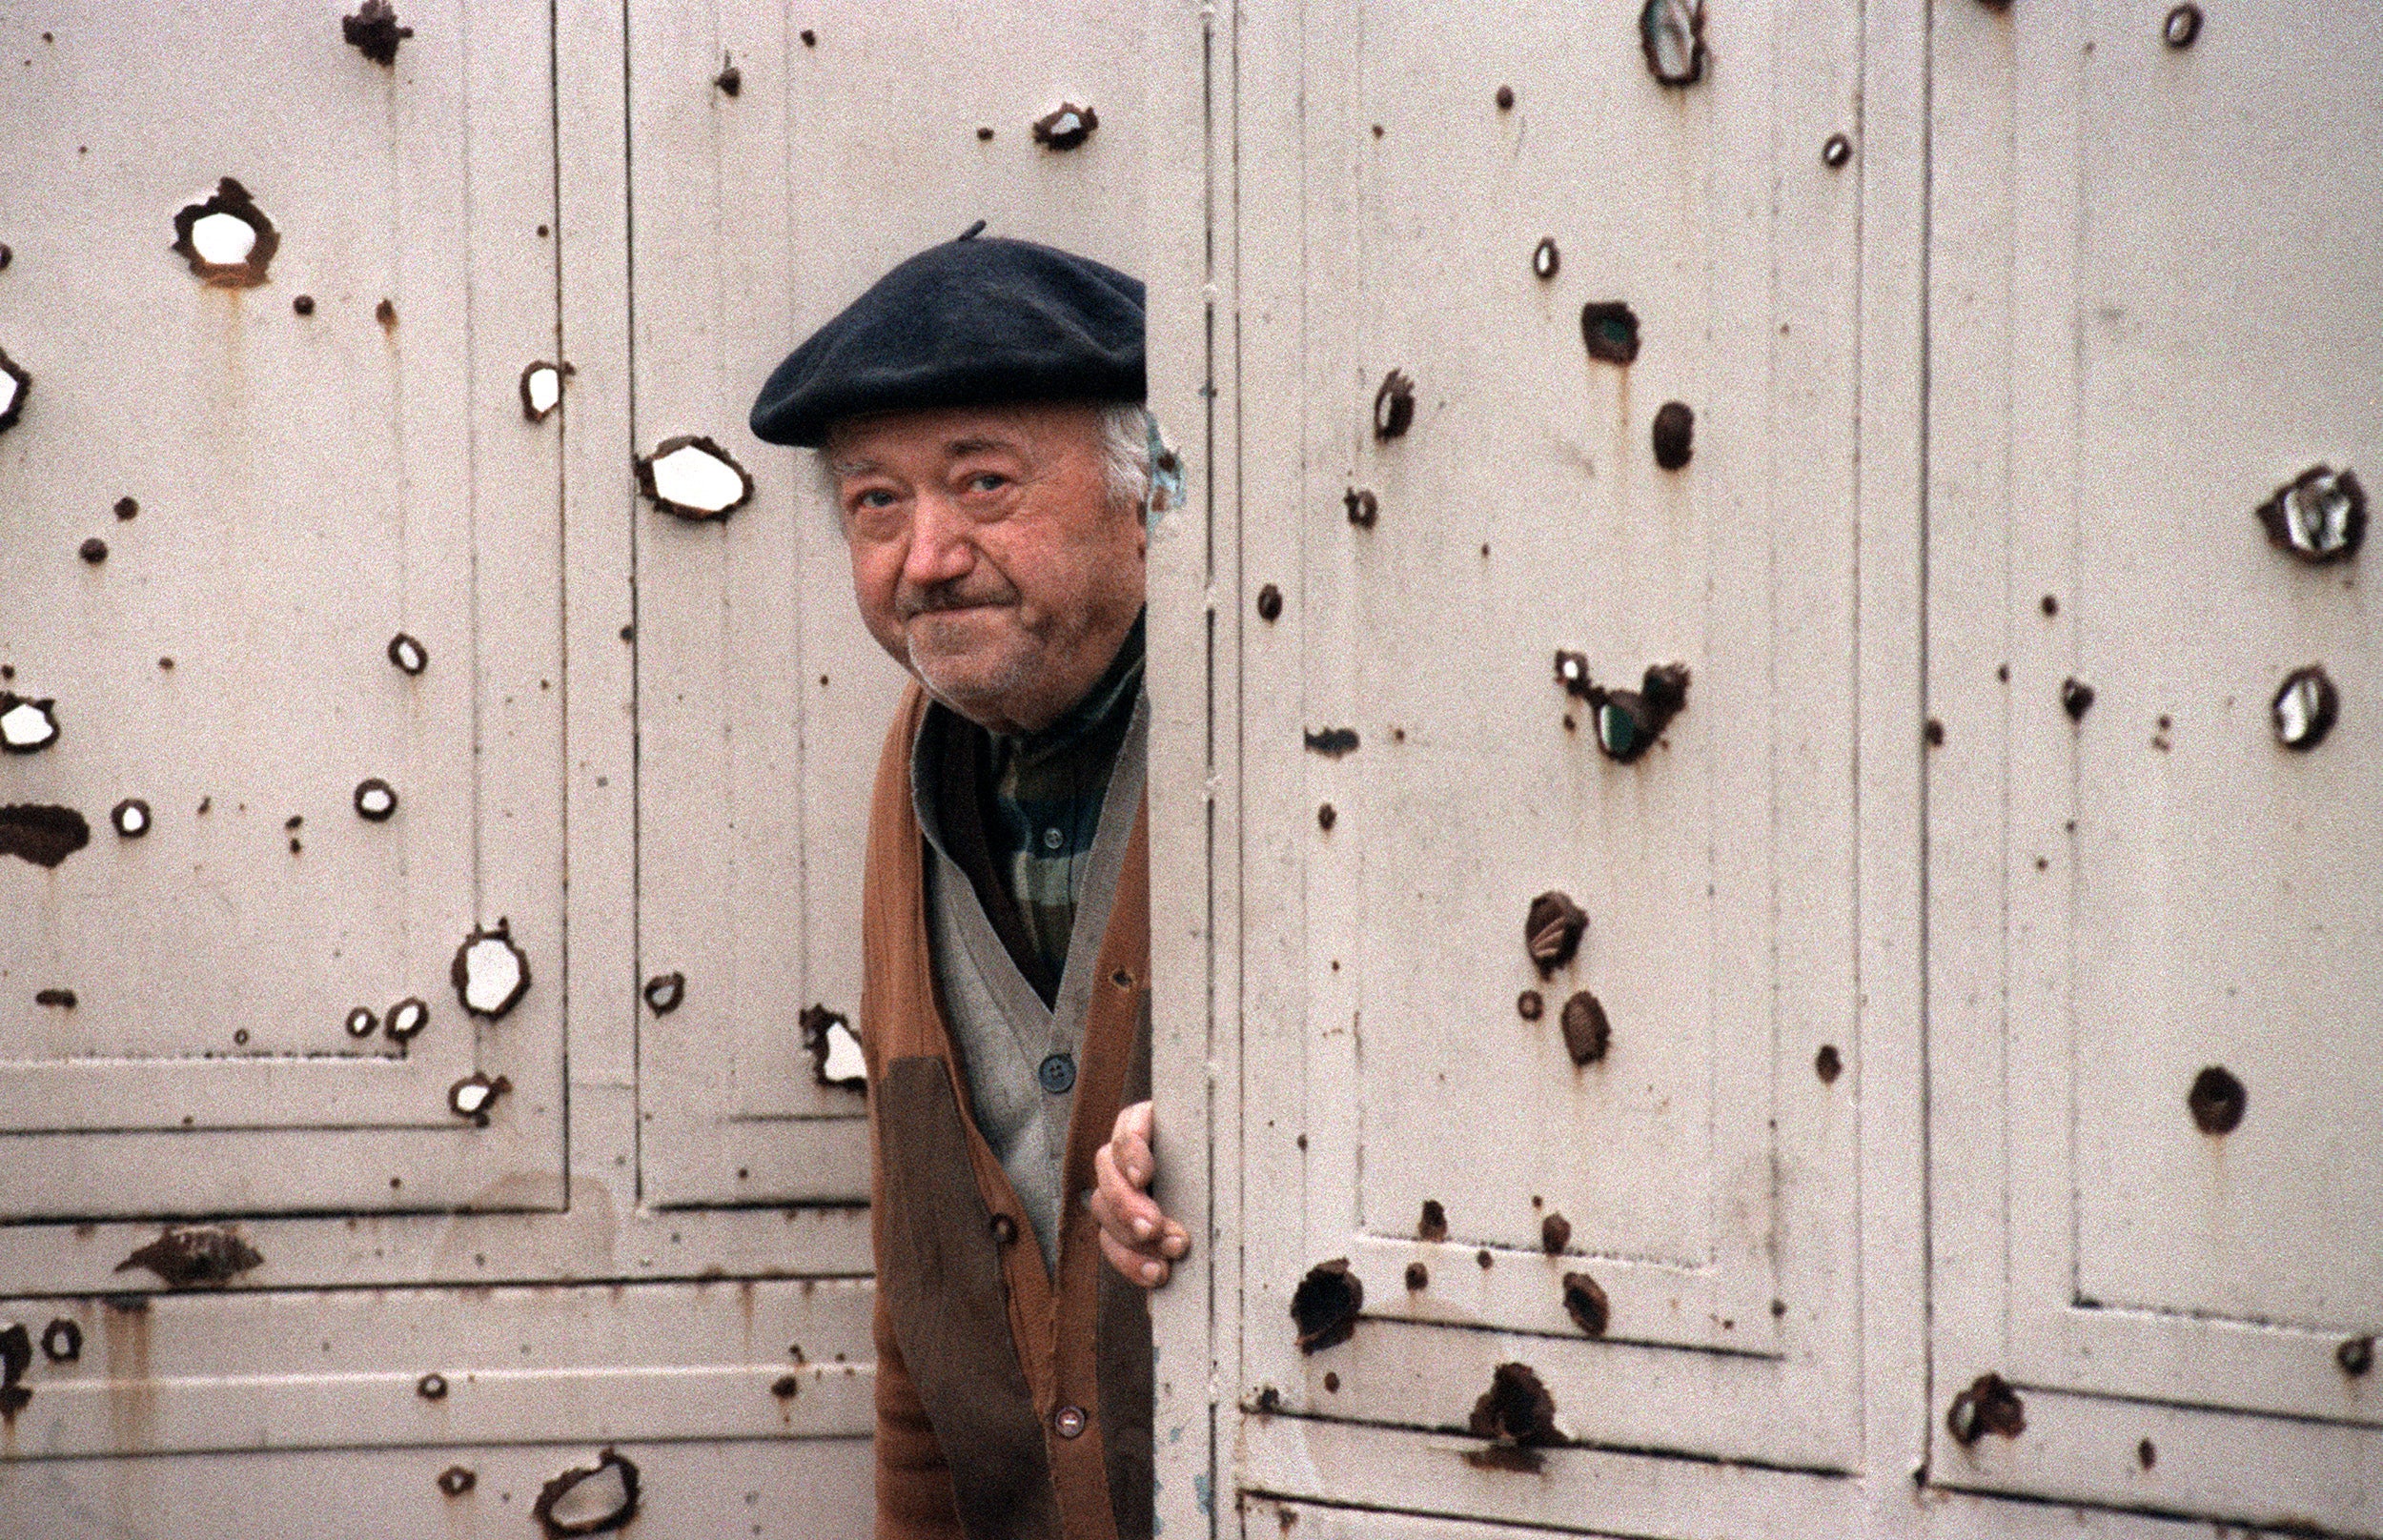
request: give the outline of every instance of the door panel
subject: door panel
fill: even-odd
[[[0,689],[55,701],[55,743],[0,761],[0,803],[73,811],[90,841],[50,865],[0,859],[0,1125],[35,1176],[11,1186],[11,1214],[51,1217],[472,1206],[506,1178],[540,1172],[554,1202],[561,1166],[561,692],[558,425],[525,422],[516,389],[523,367],[553,353],[558,296],[550,239],[552,122],[541,94],[475,90],[457,10],[424,10],[400,84],[305,12],[224,31],[219,18],[169,9],[148,13],[135,41],[53,16],[49,40],[25,35],[11,90],[16,160],[0,203],[15,250],[0,312],[0,346],[33,376],[19,421],[0,438],[11,497],[0,551]],[[530,989],[499,1021],[470,1017],[448,975],[466,937],[502,921],[529,964]],[[178,223],[253,241],[261,282],[217,283],[173,251]],[[484,48],[544,51],[542,11],[503,6],[475,18]],[[478,1070],[510,1084],[482,1128],[449,1109],[449,1086]],[[428,1007],[420,1035],[394,1042],[380,1023],[408,997]],[[423,649],[418,673],[397,666],[388,649],[403,634]],[[299,139],[255,132],[258,120],[318,125]],[[395,811],[358,802],[369,780],[391,788]],[[283,38],[315,44],[293,68]]]
[[[2375,944],[2383,936],[2383,821],[2370,794],[2383,764],[2373,711],[2378,628],[2358,577],[2365,556],[2312,565],[2269,541],[2253,510],[2313,465],[2367,470],[2383,439],[2368,359],[2382,339],[2371,231],[2383,213],[2369,96],[2336,91],[2332,58],[2383,41],[2375,17],[2345,12],[2323,27],[2280,5],[2213,16],[2187,48],[2162,39],[2168,7],[2109,4],[1954,20],[1938,66],[1938,250],[1930,520],[1930,699],[1945,732],[1931,767],[1931,1041],[1935,1064],[1939,1403],[1990,1369],[2018,1387],[2029,1431],[1945,1449],[1945,1480],[2255,1519],[2283,1513],[2364,1531],[2383,1521],[2383,1426],[2350,1343],[2383,1327],[2382,1131],[2365,1089],[2383,1069]],[[2340,722],[2306,752],[2280,743],[2270,704],[2291,670],[2321,663],[2340,694]],[[2158,1464],[2055,1455],[2080,1443],[2128,1449],[2151,1437]]]

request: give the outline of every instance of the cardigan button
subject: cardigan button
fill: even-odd
[[[1058,1408],[1054,1415],[1053,1421],[1055,1429],[1063,1438],[1073,1439],[1081,1435],[1087,1425],[1087,1414],[1081,1408],[1069,1404]]]
[[[1006,1246],[1015,1242],[1018,1232],[1015,1221],[1008,1213],[995,1213],[990,1220],[988,1227],[991,1234],[998,1244]]]

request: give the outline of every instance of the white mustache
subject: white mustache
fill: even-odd
[[[1013,603],[1017,597],[1015,590],[1005,584],[998,587],[977,591],[944,585],[925,590],[906,589],[896,595],[896,615],[905,621],[924,614],[992,604]]]

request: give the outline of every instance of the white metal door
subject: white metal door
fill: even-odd
[[[2383,44],[2375,11],[2127,3],[1947,10],[1936,56],[1928,696],[1943,733],[1929,773],[1932,1173],[1940,1482],[2251,1521],[2286,1519],[2364,1533],[2383,1528],[2383,1430],[2370,1362],[2383,1317],[2383,1125],[2373,1112],[2383,1003],[2383,833],[2376,623],[2356,556],[2320,528],[2271,541],[2254,511],[2307,472],[2373,473],[2383,432],[2373,360],[2383,336],[2374,91],[2340,67]],[[2287,746],[2273,702],[2295,672],[2318,665],[2331,680],[2339,719],[2319,743]],[[2348,512],[2349,491],[2319,476],[2291,496],[2305,510]],[[1971,1424],[1980,1400],[2020,1408],[2016,1437]]]

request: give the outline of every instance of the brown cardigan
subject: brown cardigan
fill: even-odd
[[[862,1038],[869,1079],[875,1258],[877,1535],[882,1539],[1147,1540],[1151,1533],[1151,1341],[1146,1301],[1102,1260],[1093,1218],[1079,1201],[1065,1206],[1056,1291],[1015,1193],[967,1107],[967,1084],[937,996],[925,905],[925,843],[911,800],[910,749],[928,701],[914,683],[886,736],[874,790],[865,874]],[[1124,1104],[1148,1093],[1148,804],[1138,811],[1098,960],[1065,1158],[1065,1191],[1078,1194],[1093,1185],[1092,1159]]]

